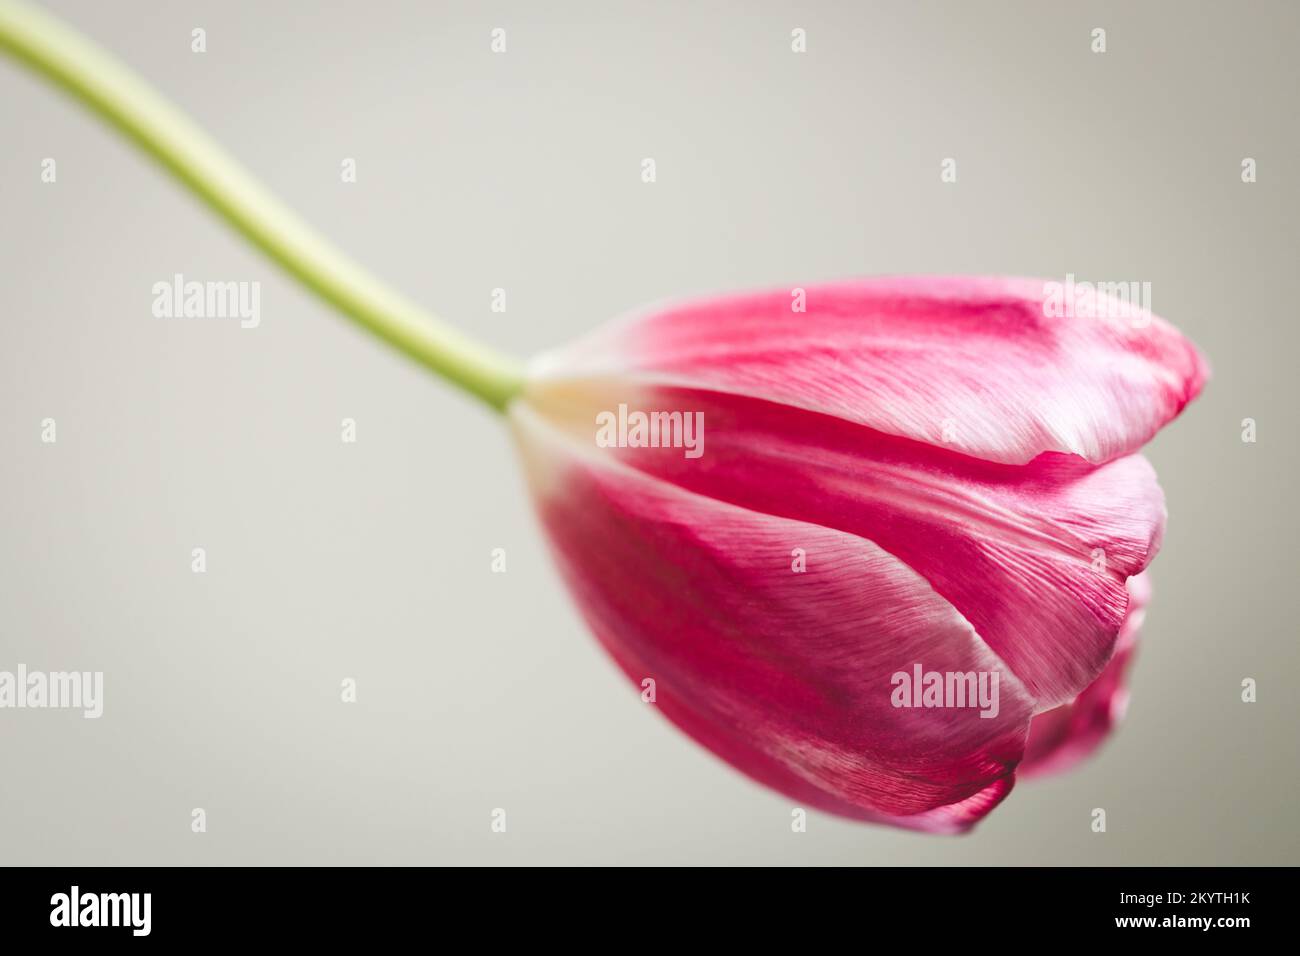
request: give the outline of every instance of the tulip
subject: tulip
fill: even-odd
[[[942,832],[965,830],[1007,795],[1028,743],[1035,762],[1058,763],[1093,746],[1109,727],[1129,646],[1116,643],[1138,610],[1126,587],[1155,556],[1164,523],[1163,497],[1149,463],[1135,451],[1201,389],[1206,366],[1172,327],[1152,316],[1105,318],[1121,310],[1098,298],[1082,319],[1048,317],[1043,282],[984,278],[878,279],[805,290],[806,312],[792,312],[790,290],[691,302],[637,316],[534,363],[509,414],[558,563],[593,631],[633,682],[654,681],[657,707],[681,729],[748,775],[803,804],[854,818]],[[969,708],[899,709],[891,700],[891,677],[918,668],[952,674],[997,672],[1002,699],[995,718]],[[602,448],[592,439],[600,416],[623,406],[703,426],[699,459],[666,442],[628,442]]]
[[[1164,519],[1163,495],[1140,448],[1199,392],[1208,372],[1198,353],[1172,327],[1143,310],[1135,317],[1092,289],[1072,289],[1068,318],[1041,281],[944,277],[879,279],[693,301],[636,315],[523,367],[483,349],[389,289],[310,230],[189,121],[120,64],[53,18],[13,0],[0,0],[0,48],[69,91],[161,163],[255,245],[343,314],[507,417],[559,568],[595,635],[622,669],[668,719],[735,768],[800,804],[847,817],[934,832],[966,831],[1008,795],[1019,767],[1035,773],[1068,765],[1094,748],[1117,720],[1146,593],[1144,571],[1159,547]]]

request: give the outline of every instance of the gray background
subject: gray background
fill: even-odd
[[[1067,775],[1024,783],[968,838],[929,837],[812,815],[807,834],[791,833],[789,803],[734,773],[647,708],[586,632],[545,552],[504,427],[476,406],[350,327],[280,274],[116,136],[7,60],[0,74],[0,668],[104,670],[107,708],[98,722],[60,711],[0,711],[0,861],[7,863],[1297,863],[1296,407],[1297,7],[1292,3],[521,3],[59,2],[47,5],[115,51],[196,118],[306,218],[398,287],[482,339],[521,355],[561,343],[627,309],[668,296],[877,273],[962,272],[1151,281],[1154,307],[1199,343],[1216,370],[1207,393],[1148,449],[1167,493],[1170,520],[1126,726],[1095,759]],[[262,282],[262,326],[153,320],[151,285],[178,271],[190,278]],[[507,28],[508,54],[489,53],[489,30]],[[1259,703],[1239,702],[1242,677],[1259,680]],[[489,573],[493,547],[508,549],[508,574]],[[1091,808],[1108,809],[1109,833],[1090,832]],[[1108,29],[1108,53],[1089,52],[1092,27]],[[208,573],[190,573],[190,549],[207,548]],[[940,184],[939,162],[958,159],[958,183]],[[57,158],[58,183],[40,183],[41,158]],[[340,442],[340,418],[358,420],[358,443]],[[808,53],[790,53],[791,28],[808,30]],[[508,833],[490,833],[491,808],[508,810]],[[340,183],[342,158],[357,158],[359,182]],[[192,27],[207,29],[208,53],[190,53]],[[208,833],[190,832],[191,807],[208,811]],[[508,313],[490,312],[490,290],[507,288]],[[39,442],[44,417],[58,420],[57,445]],[[1240,182],[1244,156],[1258,159],[1259,182]],[[358,681],[357,704],[339,702],[342,678]],[[1258,419],[1258,444],[1240,442],[1245,416]],[[639,181],[645,156],[657,159],[658,183]]]

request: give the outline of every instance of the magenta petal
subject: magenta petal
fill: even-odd
[[[1151,315],[1105,317],[1112,300],[1092,294],[1072,300],[1070,317],[1053,317],[1047,285],[1043,280],[972,277],[909,277],[872,279],[805,288],[806,312],[793,311],[798,301],[791,288],[698,300],[648,311],[612,325],[537,366],[539,377],[554,371],[564,378],[603,376],[744,395],[832,415],[888,434],[955,448],[970,456],[1007,463],[1025,463],[1045,452],[1072,453],[1097,464],[1133,453],[1200,391],[1208,371],[1195,349],[1172,327]]]
[[[983,790],[964,800],[912,817],[888,821],[897,826],[934,833],[956,834],[965,832],[990,812],[1009,794],[1017,777],[1013,774],[999,779]]]
[[[1132,455],[1096,468],[1073,456],[1044,455],[1023,467],[999,464],[876,432],[837,418],[733,395],[668,388],[634,390],[612,383],[588,383],[581,389],[536,387],[528,401],[568,431],[570,442],[705,496],[758,512],[834,529],[870,541],[918,573],[970,623],[989,648],[1017,675],[1043,711],[1074,699],[1108,664],[1129,602],[1124,580],[1142,570],[1156,552],[1163,528],[1163,497],[1148,462]],[[595,411],[630,401],[634,407],[702,413],[705,424],[703,457],[688,459],[679,448],[591,448]]]
[[[1142,574],[1129,580],[1129,589],[1132,597],[1127,618],[1120,633],[1114,656],[1101,675],[1072,702],[1033,717],[1023,762],[1018,769],[1023,775],[1034,776],[1066,770],[1090,755],[1112,731],[1125,714],[1128,698],[1126,676],[1136,651],[1136,646],[1150,593],[1148,575]]]
[[[564,574],[593,630],[639,689],[646,678],[655,680],[656,707],[691,736],[742,771],[802,805],[860,819],[944,832],[967,829],[1006,795],[1023,748],[1034,700],[961,615],[916,572],[871,542],[845,532],[704,497],[632,469],[561,437],[526,404],[510,411],[541,513]],[[984,718],[975,709],[894,707],[892,675],[918,664],[926,670],[999,672],[1001,684],[998,715]],[[794,548],[807,554],[806,572],[792,571]]]

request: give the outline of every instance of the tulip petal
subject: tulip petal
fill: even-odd
[[[1129,579],[1128,586],[1131,598],[1127,617],[1119,635],[1114,656],[1098,678],[1072,702],[1035,716],[1032,721],[1024,759],[1017,769],[1020,775],[1034,776],[1064,771],[1091,755],[1122,719],[1127,707],[1128,695],[1126,676],[1132,661],[1150,593],[1148,575],[1144,573]]]
[[[528,403],[515,403],[510,413],[541,515],[569,586],[596,635],[639,688],[646,677],[655,680],[655,706],[692,737],[742,771],[803,805],[843,815],[939,832],[964,831],[1009,792],[1033,707],[1033,699],[964,618],[917,573],[868,540],[836,529],[752,510],[694,493],[626,466],[561,434]],[[975,708],[897,708],[893,675],[920,664],[926,671],[998,673],[998,713],[985,718]],[[805,571],[797,573],[791,561],[794,548],[811,556]]]
[[[892,435],[956,448],[968,455],[991,461],[1023,464],[1046,452],[1070,453],[1099,464],[1136,451],[1198,394],[1208,373],[1203,359],[1179,332],[1145,310],[1113,315],[1121,301],[1089,290],[1071,297],[1069,317],[1054,317],[1048,285],[1041,280],[976,277],[908,277],[874,279],[806,288],[803,313],[789,289],[691,301],[638,314],[601,329],[576,345],[538,361],[534,378],[613,377],[750,396],[831,415]]]
[[[585,383],[581,385],[536,385],[527,402],[568,433],[569,442],[699,494],[759,513],[818,525],[870,541],[914,570],[957,610],[1035,698],[1040,712],[1074,700],[1108,664],[1128,606],[1125,580],[1145,568],[1158,547],[1164,520],[1163,497],[1149,463],[1135,454],[1096,468],[1072,455],[1046,454],[1021,467],[989,462],[930,445],[893,437],[830,416],[734,395],[672,388],[630,389],[622,383]],[[689,458],[681,448],[593,448],[595,411],[620,405],[700,416],[704,425],[700,458]]]

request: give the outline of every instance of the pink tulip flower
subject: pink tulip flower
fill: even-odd
[[[1147,595],[1143,573],[1160,543],[1165,506],[1152,469],[1137,450],[1199,393],[1208,372],[1197,351],[1168,324],[1080,287],[1063,303],[1042,282],[989,278],[885,279],[691,302],[638,315],[523,369],[424,313],[315,235],[139,78],[37,7],[0,4],[0,47],[101,114],[320,298],[426,367],[509,417],[564,576],[596,635],[648,700],[689,735],[740,770],[799,803],[845,816],[935,832],[967,830],[1007,796],[1017,774],[1065,767],[1094,749],[1124,711],[1124,683]]]
[[[533,364],[524,393],[508,408],[538,506],[565,578],[596,635],[638,688],[653,685],[655,705],[685,732],[743,772],[803,805],[858,819],[941,832],[966,830],[1008,795],[1019,764],[1042,770],[1072,762],[1097,744],[1122,710],[1122,680],[1146,596],[1139,576],[1157,551],[1166,512],[1153,470],[1137,450],[1198,393],[1208,373],[1196,350],[1172,327],[1147,313],[1107,318],[1117,304],[1091,294],[1078,318],[1051,317],[1042,281],[948,277],[871,280],[804,290],[807,311],[793,311],[790,289],[691,302],[638,315]],[[998,673],[999,707],[898,706],[893,675]],[[597,442],[598,424],[636,416],[662,412],[659,448],[624,425],[620,442]]]

